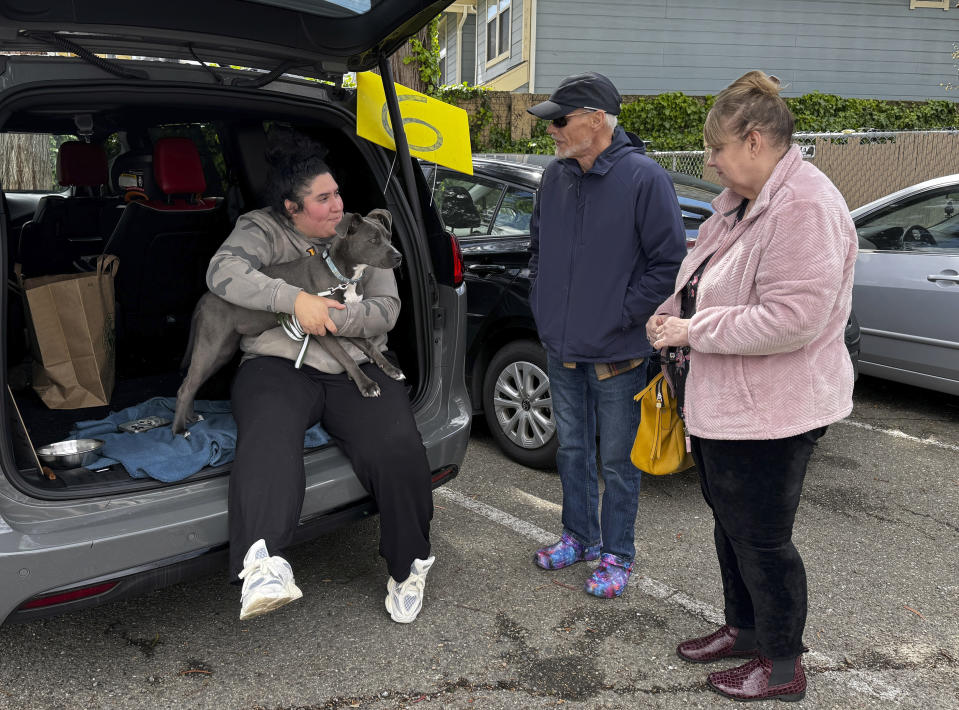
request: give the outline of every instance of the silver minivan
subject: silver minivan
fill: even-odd
[[[200,293],[210,250],[225,238],[240,213],[262,206],[265,134],[274,125],[290,125],[324,144],[349,212],[386,208],[393,214],[393,242],[405,257],[396,274],[404,309],[388,345],[407,376],[410,397],[437,486],[456,476],[468,442],[471,409],[463,378],[465,295],[459,249],[436,216],[427,187],[401,138],[395,153],[356,136],[356,92],[344,85],[344,74],[378,67],[386,80],[390,121],[398,127],[388,56],[449,3],[423,0],[198,0],[140,4],[103,0],[78,3],[0,1],[0,131],[6,167],[31,159],[41,165],[25,183],[4,168],[0,207],[1,260],[8,277],[2,307],[0,451],[0,621],[25,620],[122,598],[225,566],[229,462],[216,457],[180,480],[164,481],[129,470],[122,462],[49,469],[38,460],[37,449],[75,434],[80,423],[105,419],[142,403],[176,395],[191,309]],[[116,382],[108,405],[71,409],[50,409],[37,395],[31,325],[14,267],[27,277],[81,271],[124,244],[116,279]],[[303,449],[308,478],[298,539],[303,540],[376,511],[342,453],[332,444]],[[154,163],[154,150],[169,137],[194,145],[203,173],[184,180],[177,162]],[[175,184],[204,187],[189,209],[161,203]],[[199,394],[207,402],[229,401],[230,365]]]

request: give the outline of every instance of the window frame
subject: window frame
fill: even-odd
[[[924,248],[916,248],[914,243],[903,241],[898,248],[892,248],[882,243],[877,243],[868,236],[863,235],[861,230],[873,226],[878,222],[910,209],[914,209],[923,202],[942,200],[953,201],[952,195],[956,195],[955,202],[956,214],[945,214],[943,219],[928,227],[918,222],[914,223],[931,232],[933,228],[948,221],[959,221],[959,185],[947,185],[913,194],[895,202],[890,203],[859,219],[856,228],[860,251],[918,255],[920,254],[945,255],[959,254],[959,250],[954,247],[937,244],[929,245]],[[905,224],[919,217],[910,217],[900,225],[896,220],[884,229],[900,228],[906,231],[912,224]]]
[[[513,0],[487,0],[487,16],[485,22],[486,31],[485,66],[490,67],[511,57],[512,42]],[[494,23],[498,54],[490,58],[489,27]],[[499,45],[502,29],[503,14],[508,13],[507,26],[507,35],[506,48],[502,49]],[[495,14],[491,13],[491,8],[495,8]],[[506,7],[501,7],[505,1]]]
[[[502,193],[490,223],[489,236],[493,238],[505,239],[530,238],[531,230],[528,223],[526,230],[519,233],[499,233],[495,231],[498,218],[511,193],[528,193],[535,207],[536,189],[524,186],[515,185],[505,182],[505,189]],[[531,207],[530,214],[530,221],[531,221],[533,210]]]
[[[500,179],[483,174],[477,173],[471,176],[449,168],[440,167],[435,171],[431,190],[434,200],[437,204],[437,211],[445,229],[455,235],[458,240],[483,239],[501,235],[491,235],[491,230],[505,195],[511,185]],[[462,182],[468,182],[472,181],[474,185],[483,185],[492,189],[494,184],[499,191],[495,203],[490,209],[490,217],[482,232],[476,233],[460,234],[456,231],[464,228],[455,228],[447,226],[442,217],[442,213],[436,193],[444,179],[451,179]],[[474,206],[479,207],[474,200]],[[484,215],[481,209],[480,216]]]

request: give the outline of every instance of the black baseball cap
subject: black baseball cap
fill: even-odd
[[[578,108],[587,108],[600,109],[609,114],[618,115],[620,111],[621,97],[617,89],[607,77],[595,72],[588,72],[570,76],[563,79],[557,88],[550,96],[548,100],[527,108],[528,112],[541,119],[552,120],[568,114]]]

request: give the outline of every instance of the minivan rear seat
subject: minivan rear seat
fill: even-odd
[[[120,198],[100,196],[108,175],[106,154],[100,145],[68,140],[59,147],[57,159],[57,183],[74,191],[71,196],[51,195],[40,198],[34,218],[22,227],[18,254],[24,276],[70,273],[79,269],[74,265],[86,256],[99,254],[120,218],[122,204]]]
[[[133,348],[143,351],[143,345],[182,352],[194,305],[206,289],[205,276],[209,260],[228,234],[230,227],[222,197],[202,197],[206,184],[198,151],[192,140],[185,138],[163,138],[156,141],[153,153],[153,174],[162,198],[128,202],[103,252],[120,258],[116,281],[118,357]]]

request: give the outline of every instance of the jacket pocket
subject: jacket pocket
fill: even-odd
[[[754,410],[756,406],[756,398],[753,394],[749,379],[747,377],[746,356],[735,356],[736,360],[734,371],[735,375],[735,383],[737,391],[742,397],[742,400],[747,404],[750,409]]]

